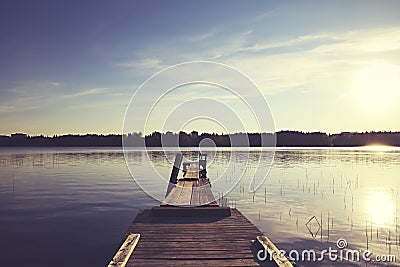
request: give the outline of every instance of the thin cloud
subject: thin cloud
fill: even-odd
[[[330,35],[331,34],[321,33],[323,34],[308,35],[304,35],[296,37],[296,38],[283,41],[270,42],[260,43],[256,43],[255,45],[247,47],[241,49],[241,51],[251,51],[258,52],[270,49],[278,48],[297,47],[308,44],[314,44],[314,46],[318,46],[318,43],[325,42],[323,43],[339,42],[341,38]]]
[[[53,90],[62,86],[61,82],[49,81],[14,81],[9,83],[12,86],[5,87],[1,87],[3,88],[0,92],[1,93],[5,93],[12,94],[23,97],[28,97],[30,96],[39,94],[44,92],[47,93],[50,91],[55,91]]]
[[[11,114],[24,112],[32,110],[39,108],[38,107],[37,105],[23,105],[19,106],[11,105],[1,105],[0,108],[0,114],[8,114],[13,113]]]
[[[16,111],[16,107],[15,106],[5,105],[1,105],[0,108],[0,113],[7,113]]]
[[[183,39],[185,40],[182,41],[194,43],[199,42],[203,42],[207,40],[209,40],[213,38],[217,35],[219,31],[215,29],[212,30],[201,34],[193,35]]]
[[[215,30],[199,35],[186,36],[179,45],[172,46],[164,43],[162,47],[156,44],[140,52],[142,56],[157,53],[157,57],[151,56],[129,62],[120,63],[119,66],[130,68],[138,75],[142,74],[141,70],[146,71],[146,74],[152,74],[164,67],[185,61],[208,60],[213,60],[230,65],[245,73],[267,94],[275,94],[286,91],[291,90],[344,90],[349,86],[348,82],[359,64],[366,60],[373,60],[378,58],[390,61],[394,64],[398,64],[396,56],[392,57],[387,53],[393,53],[400,49],[400,27],[387,27],[383,28],[362,29],[350,31],[322,32],[315,32],[282,40],[268,41],[255,43],[251,41],[257,32],[244,30],[240,33],[226,35],[220,38],[215,38]]]
[[[51,81],[13,81],[9,82],[9,86],[3,85],[0,91],[0,113],[14,113],[23,112],[29,110],[33,110],[38,108],[42,106],[49,99],[53,97],[51,96],[57,95],[57,89],[63,85],[59,82]]]
[[[339,53],[372,53],[394,51],[400,49],[400,27],[390,27],[388,28],[383,28],[364,30],[345,32],[341,33],[337,33],[338,38],[340,38],[344,41],[332,44],[328,43],[320,46],[315,49],[315,52],[326,53],[330,53],[334,52]]]
[[[124,62],[120,62],[115,64],[116,66],[125,68],[134,69],[159,69],[163,68],[163,66],[161,60],[155,57],[149,57],[145,58],[137,59],[130,61]]]
[[[101,108],[113,108],[118,110],[122,113],[124,112],[126,107],[127,103],[126,99],[115,99],[111,100],[104,100],[93,102],[86,102],[78,104],[69,105],[64,107],[64,110],[86,110],[90,109],[94,110],[98,110]]]
[[[84,90],[73,94],[69,94],[62,96],[65,98],[72,98],[86,96],[91,95],[100,94],[106,91],[106,88],[90,88],[92,89]]]
[[[349,81],[357,68],[366,61],[377,60],[383,60],[392,61],[392,64],[399,65],[394,56],[390,57],[388,53],[397,53],[400,49],[400,27],[393,27],[389,28],[383,28],[305,35],[279,42],[261,44],[257,46],[248,48],[239,48],[243,53],[233,54],[226,59],[225,63],[234,66],[248,74],[267,94],[273,94],[289,90],[302,90],[306,88],[314,90],[345,90],[350,86]],[[275,50],[271,52],[266,50],[273,48],[288,48],[292,49]]]

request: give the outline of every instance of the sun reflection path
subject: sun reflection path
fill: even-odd
[[[399,150],[400,148],[398,147],[392,146],[381,144],[372,144],[370,145],[369,145],[361,147],[362,150],[371,151],[388,151]]]

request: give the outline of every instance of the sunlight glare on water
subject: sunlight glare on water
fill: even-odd
[[[393,202],[388,195],[384,192],[376,191],[369,194],[367,198],[366,206],[367,212],[371,219],[374,224],[381,227],[392,224],[395,217],[395,208]]]
[[[391,146],[380,144],[372,144],[367,146],[361,147],[362,150],[371,151],[394,151],[398,149],[397,147]]]

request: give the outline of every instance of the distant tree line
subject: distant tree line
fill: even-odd
[[[21,133],[17,133],[10,136],[0,136],[0,146],[53,146],[76,147],[116,147],[121,146],[121,135],[99,135],[95,134],[79,135],[63,135],[59,136],[57,135],[50,137],[41,135],[39,136],[31,136]]]
[[[270,133],[242,133],[228,134],[204,133],[200,134],[195,131],[188,133],[182,131],[178,133],[167,132],[165,133],[155,132],[144,136],[140,133],[131,133],[123,136],[114,134],[106,135],[89,134],[83,135],[57,135],[50,137],[41,135],[39,136],[30,136],[26,134],[18,133],[7,136],[0,136],[0,146],[53,146],[76,147],[118,147],[122,146],[141,147],[159,147],[163,146],[170,147],[197,147],[200,145],[207,145],[214,144],[219,147],[242,146],[260,147],[261,146],[272,146],[276,139],[276,146],[281,147],[328,147],[332,146],[336,147],[363,146],[374,144],[396,146],[400,146],[400,132],[365,132],[361,133],[347,132],[343,132],[339,134],[330,134],[319,132],[281,131],[274,134]]]

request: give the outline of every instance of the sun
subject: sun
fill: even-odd
[[[400,68],[397,66],[381,62],[374,62],[368,64],[366,67],[356,72],[353,78],[353,85],[355,96],[359,103],[368,110],[375,112],[384,111],[395,106],[399,96],[400,86]]]

